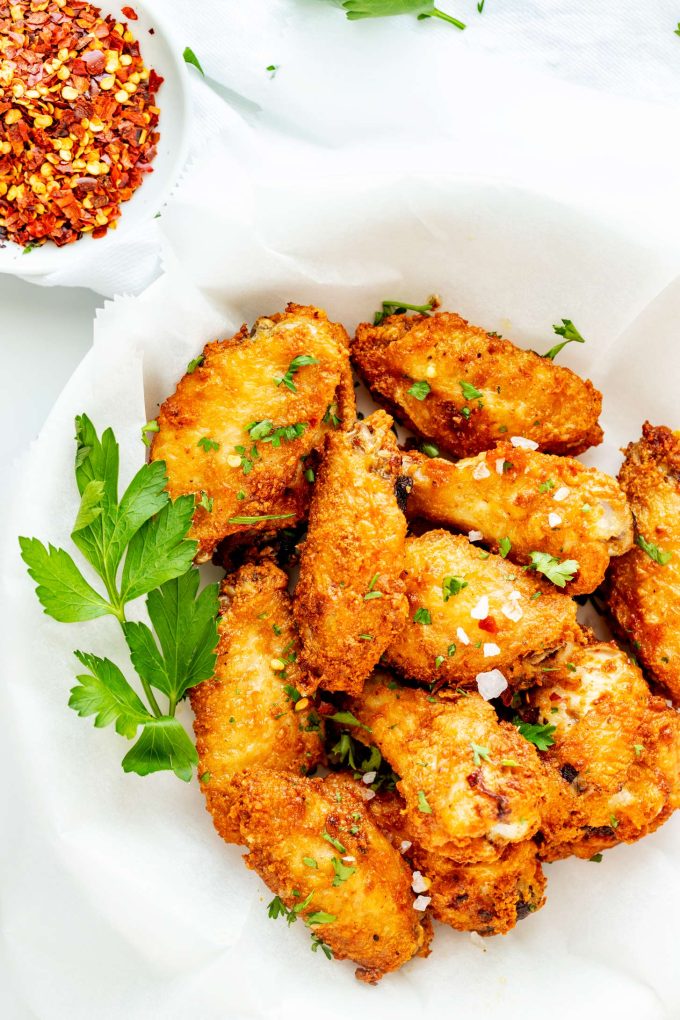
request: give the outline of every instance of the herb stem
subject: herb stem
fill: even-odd
[[[465,30],[466,25],[453,17],[435,8],[434,8],[430,16],[437,17],[450,23],[461,30]]]

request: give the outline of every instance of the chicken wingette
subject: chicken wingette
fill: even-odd
[[[607,603],[621,637],[633,646],[636,656],[650,676],[676,704],[680,706],[680,434],[665,427],[655,427],[645,422],[641,440],[628,446],[619,479],[631,505],[636,522],[636,547],[611,565],[608,577]]]
[[[286,575],[270,561],[244,565],[221,585],[218,656],[214,677],[193,688],[190,693],[199,761],[198,772],[208,809],[220,834],[229,841],[238,841],[239,833],[229,821],[232,778],[243,768],[258,766],[290,771],[299,775],[313,769],[323,758],[322,722],[309,702],[304,708],[297,689],[302,685],[302,674],[296,659],[298,644],[293,622]]]
[[[405,563],[406,591],[410,609],[408,621],[388,647],[384,659],[406,677],[428,684],[473,685],[480,675],[497,669],[511,685],[522,674],[521,663],[528,656],[541,658],[569,640],[577,630],[575,603],[550,586],[536,581],[536,574],[524,571],[501,557],[478,549],[462,536],[436,530],[407,539]]]
[[[351,700],[351,710],[362,726],[356,728],[356,738],[374,743],[400,778],[396,788],[405,800],[405,821],[414,838],[424,849],[467,863],[496,860],[507,846],[530,838],[539,829],[544,794],[542,766],[534,746],[522,737],[512,724],[500,722],[492,706],[476,694],[462,694],[451,700],[399,685],[385,676],[378,675],[367,683],[361,696]]]
[[[633,842],[659,827],[680,805],[680,716],[661,698],[652,696],[638,667],[614,644],[597,642],[566,647],[535,671],[540,684],[527,693],[527,707],[520,712],[530,723],[542,727],[547,741],[554,741],[543,754],[544,762],[553,769],[554,785],[541,828],[540,856],[549,861],[572,855],[587,859],[597,853],[620,842]]]
[[[571,595],[593,592],[602,581],[611,558],[626,553],[633,543],[632,516],[624,495],[615,479],[572,458],[551,456],[503,442],[490,451],[454,463],[415,452],[404,454],[404,469],[414,481],[406,512],[410,518],[422,517],[474,535],[497,552],[502,542],[508,559],[519,564],[529,564],[533,550],[545,552],[561,560],[574,559],[578,564],[578,571],[564,589]]]
[[[403,580],[406,521],[399,503],[410,480],[401,477],[401,459],[392,430],[392,418],[381,410],[346,430],[327,436],[324,458],[316,479],[310,513],[308,534],[302,549],[299,580],[295,590],[294,611],[302,642],[301,660],[307,675],[302,689],[306,692],[321,689],[357,693],[391,640],[405,623],[408,609]]]
[[[495,445],[502,437],[520,437],[535,444],[544,452],[575,455],[603,441],[598,419],[601,408],[601,395],[589,381],[584,381],[570,370],[470,324],[455,313],[437,313],[431,316],[392,315],[376,326],[366,323],[359,325],[351,350],[352,358],[376,398],[401,421],[454,457],[472,456]]]
[[[166,462],[169,495],[194,494],[197,503],[191,536],[198,541],[197,561],[209,560],[219,542],[227,536],[254,529],[288,526],[305,513],[306,499],[304,459],[322,444],[324,433],[354,413],[348,361],[348,337],[342,326],[329,321],[321,309],[289,304],[285,313],[258,319],[250,334],[245,326],[231,339],[207,344],[201,357],[181,379],[175,392],[161,406],[151,448],[151,459]]]
[[[413,907],[415,897],[411,890],[411,869],[373,822],[353,781],[311,779],[260,769],[241,772],[234,782],[238,794],[232,808],[233,821],[240,827],[241,841],[249,849],[244,862],[256,872],[277,896],[270,906],[270,917],[283,913],[291,920],[299,919],[309,926],[313,943],[324,945],[337,959],[350,959],[358,963],[357,978],[373,983],[418,955],[426,955],[432,928],[425,914]]]

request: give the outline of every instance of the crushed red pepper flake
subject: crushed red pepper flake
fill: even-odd
[[[159,139],[156,94],[164,79],[144,65],[137,42],[125,24],[83,0],[0,0],[0,243],[8,239],[30,249],[50,240],[60,247],[88,234],[102,238],[121,216],[120,204],[129,200],[151,170]],[[132,8],[122,8],[127,20],[137,20]]]

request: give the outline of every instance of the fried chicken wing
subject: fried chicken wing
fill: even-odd
[[[187,373],[161,408],[151,450],[151,459],[166,461],[170,496],[195,493],[197,502],[192,535],[198,542],[197,561],[209,560],[217,544],[226,536],[259,527],[287,526],[306,509],[303,459],[320,446],[325,432],[340,419],[338,406],[354,399],[349,395],[348,338],[342,326],[330,322],[320,309],[289,304],[285,313],[258,319],[250,335],[245,325],[232,339],[211,343],[204,348],[202,362]],[[264,517],[262,523],[246,519]]]
[[[397,793],[380,793],[367,804],[371,814],[379,827],[414,868],[412,888],[430,900],[428,906],[436,920],[462,931],[474,931],[483,936],[506,934],[518,921],[544,906],[546,880],[537,856],[538,847],[532,840],[508,845],[496,860],[462,864],[436,853],[425,851],[405,824],[405,804]]]
[[[247,866],[256,871],[287,909],[310,926],[312,938],[324,942],[338,959],[351,959],[358,964],[357,978],[373,983],[418,955],[426,955],[432,928],[423,913],[414,909],[410,868],[372,821],[351,779],[343,783],[337,776],[331,782],[258,769],[243,772],[233,781],[239,792],[231,814],[249,851],[245,859]]]
[[[510,724],[499,721],[492,706],[476,694],[462,695],[453,700],[428,696],[425,691],[401,687],[382,675],[369,680],[361,696],[351,700],[352,712],[370,732],[370,738],[401,778],[396,787],[405,800],[405,823],[423,849],[466,863],[496,860],[507,845],[521,842],[531,837],[539,828],[543,798],[542,768],[535,748]],[[356,737],[364,740],[366,732],[357,727]]]
[[[400,477],[401,459],[391,427],[392,418],[380,410],[348,430],[327,436],[325,455],[315,483],[307,538],[302,548],[299,580],[295,591],[294,610],[302,641],[302,662],[309,677],[305,692],[320,686],[326,690],[358,692],[385,649],[406,619],[408,607],[401,575],[403,571],[406,521],[398,500],[402,485],[409,481]]]
[[[431,316],[390,315],[379,327],[366,323],[359,325],[351,350],[353,361],[365,379],[375,398],[423,437],[428,438],[454,457],[472,456],[495,445],[504,433],[533,440],[543,452],[575,455],[603,441],[598,419],[601,408],[601,393],[570,370],[471,325],[455,313],[437,313]]]
[[[631,505],[636,522],[637,546],[612,564],[609,571],[607,603],[617,628],[623,639],[632,644],[642,665],[675,703],[680,706],[680,434],[665,427],[655,427],[645,422],[641,440],[628,446],[619,479]]]
[[[510,543],[508,559],[521,564],[529,563],[531,551],[545,551],[560,560],[575,558],[580,568],[564,591],[572,595],[592,592],[602,581],[611,557],[619,556],[631,548],[633,540],[632,516],[624,495],[615,479],[572,458],[551,456],[502,442],[491,451],[454,463],[414,452],[404,455],[404,470],[413,478],[413,488],[407,503],[407,513],[410,518],[422,517],[467,532],[480,532],[485,542],[497,553],[501,541]]]
[[[297,687],[302,685],[302,672],[294,659],[297,637],[293,622],[286,575],[270,561],[244,565],[221,585],[218,657],[214,677],[191,689],[190,698],[195,717],[194,726],[199,757],[199,774],[208,809],[220,834],[229,841],[238,841],[239,835],[229,820],[232,778],[242,769],[257,766],[302,773],[312,769],[323,758],[322,727],[318,714],[310,707],[297,711],[302,701],[294,702]]]
[[[541,657],[567,641],[576,630],[576,604],[501,557],[481,552],[464,537],[439,530],[407,539],[405,564],[409,619],[385,652],[385,660],[406,677],[425,683],[472,685],[480,673],[499,669],[508,682],[521,675],[521,660],[529,656]]]
[[[660,698],[652,696],[638,667],[613,643],[595,643],[564,648],[542,668],[541,683],[527,694],[528,709],[522,713],[530,721],[555,727],[552,744],[542,757],[553,770],[556,796],[550,798],[542,827],[541,858],[549,861],[572,855],[585,858],[621,842],[633,842],[659,827],[680,804],[680,716]]]

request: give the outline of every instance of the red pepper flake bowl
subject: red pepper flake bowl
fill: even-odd
[[[0,0],[0,272],[26,276],[46,275],[105,253],[118,237],[157,216],[177,181],[187,157],[190,116],[188,74],[180,43],[167,33],[151,0],[122,5],[86,0]]]

